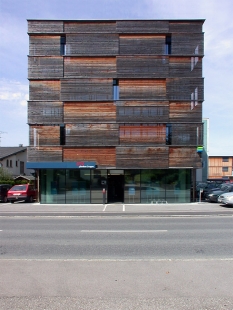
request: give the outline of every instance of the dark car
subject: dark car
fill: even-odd
[[[20,201],[33,202],[37,197],[37,191],[34,187],[33,185],[28,184],[24,184],[22,185],[16,185],[14,186],[8,191],[7,198],[9,202],[13,203],[16,201]]]
[[[221,189],[212,191],[211,194],[210,192],[206,198],[207,201],[212,202],[218,202],[218,198],[221,194],[229,192],[233,192],[233,184],[229,183],[230,184],[225,184],[221,186]]]
[[[9,184],[0,184],[0,202],[5,202],[6,204],[7,200],[7,194],[8,190],[13,186]]]

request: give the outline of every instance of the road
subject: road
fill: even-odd
[[[196,310],[213,309],[233,309],[233,248],[232,244],[233,236],[233,217],[227,214],[223,215],[195,216],[182,216],[178,214],[174,216],[75,216],[12,216],[0,217],[0,310],[16,309],[29,310],[40,309],[54,310],[63,309],[111,309],[115,310],[128,309],[154,309],[158,310],[177,309],[192,309]]]

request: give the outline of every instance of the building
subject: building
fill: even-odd
[[[30,175],[32,174],[30,173],[35,171],[31,169],[26,169],[27,155],[27,147],[23,147],[21,144],[19,147],[0,147],[0,167],[2,167],[8,171],[12,176],[14,178],[20,176]]]
[[[204,98],[204,86],[202,74],[202,62],[204,54],[204,35],[202,29],[204,20],[28,20],[29,49],[28,64],[29,93],[28,110],[29,140],[27,167],[37,170],[40,195],[40,202],[45,203],[112,203],[116,202],[133,203],[188,202],[192,199],[191,186],[196,182],[196,169],[202,168],[201,153],[196,151],[201,149],[203,142],[202,105]]]
[[[229,180],[233,181],[233,156],[209,156],[208,160],[209,162],[209,169],[208,178],[211,179],[231,179]]]

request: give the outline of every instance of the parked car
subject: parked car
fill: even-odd
[[[218,197],[218,202],[226,205],[232,205],[233,207],[233,192],[230,192],[222,194]]]
[[[233,185],[232,183],[228,183],[224,185],[222,185],[220,190],[215,190],[208,194],[208,195],[206,199],[207,201],[212,202],[218,202],[218,197],[224,193],[231,192],[233,192]]]
[[[20,201],[33,202],[37,197],[37,191],[34,187],[33,185],[28,184],[25,184],[21,185],[15,185],[8,191],[7,198],[9,202],[13,203],[16,201]]]
[[[8,190],[13,186],[10,184],[0,184],[0,202],[5,202],[6,204],[7,200],[7,194]]]

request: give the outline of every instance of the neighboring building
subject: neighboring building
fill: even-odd
[[[232,180],[233,180],[233,156],[209,156],[209,172],[208,177],[209,179],[222,178],[228,178]]]
[[[197,170],[196,181],[199,182],[206,182],[206,181],[208,177],[208,163],[209,145],[209,120],[208,118],[204,118],[203,121],[203,151],[201,155],[202,161],[202,168],[198,169]]]
[[[196,169],[202,167],[201,155],[197,151],[197,147],[203,145],[202,105],[204,98],[204,86],[202,74],[202,61],[204,54],[204,35],[202,30],[203,20],[28,20],[29,47],[28,68],[29,87],[28,118],[30,144],[28,148],[28,168],[36,169],[39,176],[40,202],[45,203],[112,203],[191,202],[191,187],[196,181]]]
[[[27,147],[20,146],[18,147],[0,147],[0,167],[4,168],[11,174],[13,178],[17,177],[21,175],[30,175],[32,174],[30,173],[35,171],[31,169],[26,169],[27,155]]]

